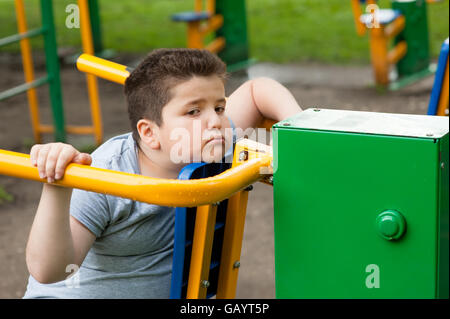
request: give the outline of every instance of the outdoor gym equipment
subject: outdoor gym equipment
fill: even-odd
[[[316,109],[310,109],[278,123],[273,127],[274,155],[273,171],[275,242],[275,281],[277,298],[449,298],[449,292],[449,123],[446,117]]]
[[[435,72],[435,64],[430,64],[429,49],[429,42],[427,16],[427,0],[412,0],[408,1],[392,0],[392,9],[379,9],[376,0],[352,0],[352,6],[357,33],[362,37],[367,30],[369,32],[371,59],[376,85],[394,90],[419,80]],[[390,80],[390,70],[394,65],[398,78]],[[360,4],[366,4],[368,13],[363,14]],[[393,43],[393,48],[389,50],[390,43]]]
[[[14,43],[20,42],[22,61],[26,83],[0,93],[0,101],[22,93],[27,92],[28,101],[35,143],[41,143],[43,133],[53,133],[55,141],[66,142],[66,133],[71,134],[94,135],[97,146],[101,144],[103,137],[101,117],[97,83],[93,76],[87,74],[87,81],[91,115],[93,124],[89,126],[66,125],[65,123],[60,74],[59,60],[57,52],[57,44],[56,40],[52,0],[40,0],[40,6],[42,17],[42,27],[31,30],[28,30],[23,0],[15,0],[16,19],[19,33],[5,38],[0,39],[0,47]],[[83,47],[83,51],[92,54],[102,51],[97,0],[79,0],[80,15]],[[38,79],[34,78],[34,69],[31,48],[29,38],[43,35],[44,43],[45,59],[47,75]],[[40,119],[39,104],[35,88],[49,83],[49,91],[52,113],[53,125],[42,124]]]
[[[438,66],[432,91],[427,115],[436,115],[440,116],[449,115],[449,48],[449,39],[447,38],[442,45],[438,63]]]
[[[19,33],[5,38],[0,39],[0,47],[14,43],[20,42],[23,66],[26,83],[7,90],[0,93],[0,101],[22,93],[27,92],[28,100],[33,132],[36,143],[40,143],[42,133],[54,133],[55,141],[65,141],[66,133],[63,112],[63,106],[60,79],[60,74],[54,25],[52,4],[51,0],[40,0],[40,6],[42,17],[42,26],[28,31],[23,0],[15,0],[15,6],[18,30]],[[29,38],[43,35],[46,63],[46,68],[47,74],[39,79],[35,79],[33,62]],[[49,93],[53,118],[53,125],[44,125],[40,123],[39,104],[35,88],[45,84],[49,84]],[[84,128],[72,126],[66,129],[73,134],[84,130]]]
[[[318,109],[308,109],[276,124],[266,121],[267,128],[273,128],[273,154],[268,146],[244,139],[236,142],[232,165],[193,163],[182,169],[178,180],[158,179],[72,164],[66,170],[64,177],[58,184],[165,206],[176,206],[173,271],[171,290],[171,298],[202,298],[214,296],[232,299],[235,295],[249,186],[258,180],[274,186],[275,260],[276,298],[449,298],[449,200],[449,120],[443,117]],[[39,177],[37,169],[32,166],[28,155],[0,150],[0,174],[47,182]],[[127,67],[83,54],[77,63],[80,69],[123,83],[129,73]]]
[[[226,63],[229,72],[248,66],[252,61],[249,57],[249,52],[247,28],[246,5],[245,0],[195,0],[194,7],[194,11],[178,13],[172,16],[173,21],[187,23],[187,48],[206,49],[216,54]],[[206,38],[212,33],[214,33],[213,39],[210,43],[206,43]]]

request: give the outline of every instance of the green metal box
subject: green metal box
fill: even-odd
[[[441,117],[317,109],[309,109],[274,125],[274,179],[275,277],[277,298],[449,298],[449,209],[448,193],[449,181],[449,117]]]

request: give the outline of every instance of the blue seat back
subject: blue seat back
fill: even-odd
[[[436,115],[438,110],[439,101],[443,84],[446,67],[449,55],[449,38],[447,38],[442,45],[440,54],[438,62],[438,67],[436,72],[435,79],[431,94],[427,115]]]
[[[170,295],[170,299],[185,299],[186,297],[188,279],[195,223],[196,207],[191,208],[181,207],[177,207],[175,213],[175,227],[174,248],[172,268],[172,277]],[[219,269],[225,226],[225,220],[228,200],[223,200],[217,208],[215,231],[214,235],[209,278],[210,285],[207,290],[207,298],[213,297],[217,292]],[[215,176],[223,172],[231,167],[231,163],[193,163],[183,168],[180,173],[178,178],[182,180],[197,179]]]

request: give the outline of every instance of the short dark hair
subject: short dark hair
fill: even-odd
[[[137,129],[137,124],[139,120],[145,118],[155,122],[158,126],[162,126],[162,109],[171,100],[171,89],[175,86],[196,76],[209,76],[216,75],[225,82],[227,76],[225,63],[216,55],[206,50],[192,49],[157,49],[148,54],[144,60],[132,71],[125,83],[125,93],[128,105],[128,112],[134,140],[138,143],[140,139]]]

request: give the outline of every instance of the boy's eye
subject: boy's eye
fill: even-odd
[[[199,110],[198,109],[194,109],[190,111],[186,114],[190,115],[194,115],[198,114]]]
[[[220,113],[224,112],[225,108],[226,107],[221,106],[217,106],[215,109],[216,112]]]

